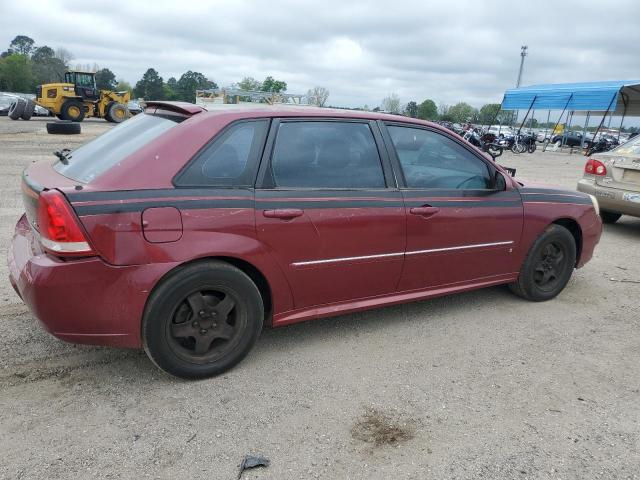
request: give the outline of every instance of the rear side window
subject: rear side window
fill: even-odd
[[[256,121],[245,121],[233,124],[198,153],[183,172],[176,179],[175,183],[179,186],[253,186],[257,169],[268,127],[268,120],[258,120]]]
[[[470,189],[491,189],[491,178],[487,164],[453,140],[442,134],[431,131],[407,127],[389,126],[388,129],[405,177],[406,184],[410,188]]]
[[[271,163],[273,182],[276,187],[287,188],[385,188],[385,182],[380,157],[371,129],[367,123],[307,121],[303,122],[283,122],[279,126]]]
[[[156,115],[140,114],[115,127],[97,138],[73,151],[68,157],[68,163],[57,162],[54,167],[56,171],[69,178],[87,184],[108,170],[133,153],[178,124],[184,118],[178,117],[167,117]]]

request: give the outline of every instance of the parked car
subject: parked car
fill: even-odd
[[[493,134],[497,137],[508,137],[510,138],[514,136],[514,131],[509,126],[497,125],[492,125],[487,129],[487,133]]]
[[[136,115],[143,112],[143,108],[142,107],[137,101],[132,100],[127,103],[127,107],[131,115]]]
[[[562,145],[572,147],[578,147],[582,145],[582,133],[578,132],[569,131],[562,134],[557,134],[552,136],[550,143],[553,144],[554,150],[559,149]],[[586,139],[587,143],[592,137],[591,135],[587,135]]]
[[[609,151],[595,154],[591,156],[585,165],[583,177],[578,183],[578,190],[595,196],[601,207],[600,214],[604,223],[615,223],[623,214],[640,217],[640,137],[636,137],[628,142]]]
[[[4,95],[0,95],[0,116],[7,116],[8,114],[9,109],[11,105],[15,100],[15,98]]]
[[[439,126],[416,119],[379,113],[312,108],[274,108],[207,112],[195,104],[149,101],[144,112],[72,152],[58,152],[59,160],[34,162],[24,171],[22,187],[26,212],[18,221],[9,251],[10,280],[17,292],[50,333],[70,342],[143,348],[157,366],[177,376],[192,378],[208,377],[226,371],[248,354],[264,326],[276,326],[506,283],[517,295],[533,301],[549,300],[562,292],[574,269],[589,262],[602,230],[596,199],[584,193],[516,182],[503,168],[459,136]]]
[[[36,116],[54,116],[47,109],[41,106],[36,104],[34,107],[34,111],[33,115]]]

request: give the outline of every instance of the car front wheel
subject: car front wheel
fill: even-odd
[[[562,291],[570,279],[576,260],[576,245],[572,234],[562,226],[553,224],[549,226],[536,240],[532,246],[522,266],[518,280],[509,286],[513,293],[530,301],[544,301],[552,299]]]
[[[242,271],[227,263],[215,261],[207,261],[184,266],[172,274],[157,287],[149,298],[142,323],[142,337],[145,350],[150,359],[161,369],[178,377],[196,379],[217,375],[233,367],[245,357],[258,339],[263,323],[264,309],[261,294],[251,279]]]

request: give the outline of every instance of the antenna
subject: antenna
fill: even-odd
[[[521,59],[519,71],[516,86],[516,88],[519,88],[521,84],[523,69],[525,57],[527,56],[527,51],[528,47],[525,45],[521,47]]]

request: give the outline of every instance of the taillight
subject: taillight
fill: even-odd
[[[45,190],[40,193],[38,202],[37,223],[41,242],[45,249],[58,255],[90,255],[94,253],[87,240],[71,207],[62,194],[55,190]]]
[[[606,167],[601,161],[593,159],[589,159],[585,165],[584,172],[590,174],[600,176],[604,176],[607,172]]]

